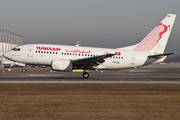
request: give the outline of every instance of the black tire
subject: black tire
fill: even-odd
[[[22,70],[23,73],[26,73],[26,69],[24,67]]]
[[[84,72],[83,75],[84,78],[88,78],[89,77],[89,73],[88,72]]]

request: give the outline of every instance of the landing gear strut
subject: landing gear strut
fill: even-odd
[[[89,77],[89,73],[84,71],[83,76],[84,78],[88,78]]]

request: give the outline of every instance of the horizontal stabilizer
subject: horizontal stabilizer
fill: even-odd
[[[173,54],[177,53],[175,52],[173,52],[171,53],[160,54],[154,55],[150,55],[147,57],[152,58],[156,58],[163,57]]]

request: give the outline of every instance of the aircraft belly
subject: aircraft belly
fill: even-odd
[[[38,64],[45,65],[51,65],[51,60],[52,62],[53,58],[46,56],[39,56],[38,59]]]

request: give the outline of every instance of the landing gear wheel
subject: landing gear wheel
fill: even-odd
[[[83,75],[84,78],[88,78],[89,77],[89,73],[88,72],[84,72]]]
[[[24,69],[23,67],[22,72],[25,73],[26,71],[25,67]]]

